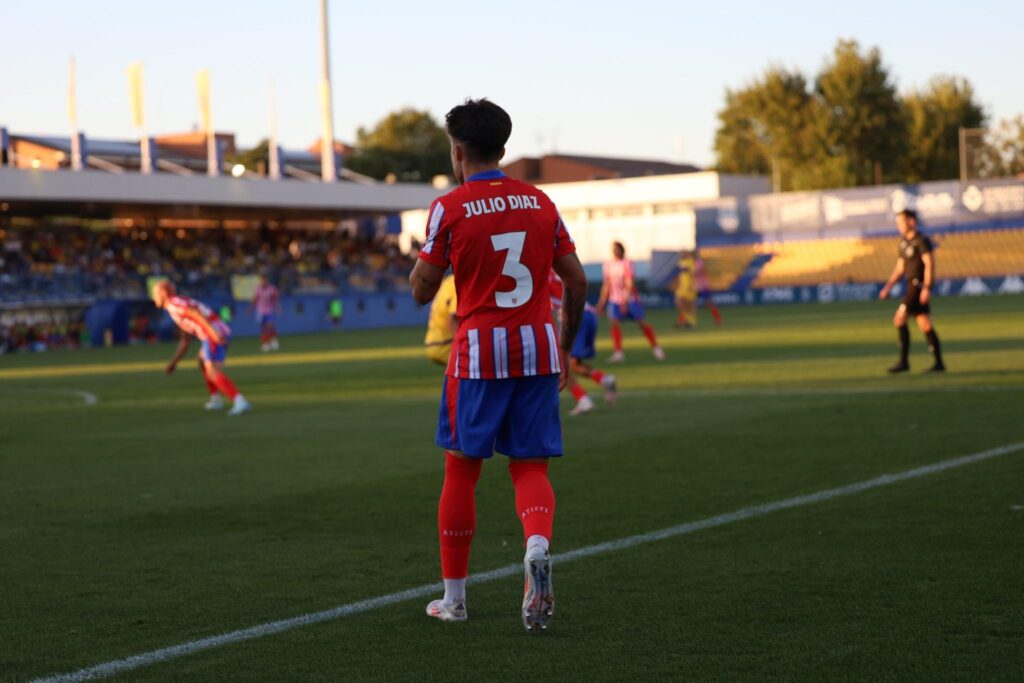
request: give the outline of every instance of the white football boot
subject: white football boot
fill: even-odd
[[[574,408],[570,412],[570,416],[576,416],[584,414],[593,410],[595,405],[589,395],[584,395],[576,404]]]
[[[251,404],[240,394],[235,397],[232,408],[228,414],[230,416],[237,416],[249,411],[252,409]]]
[[[524,596],[522,608],[522,622],[527,632],[538,633],[546,628],[553,614],[554,606],[554,598],[552,584],[552,565],[549,553],[539,546],[528,548],[524,561],[525,579]]]
[[[602,379],[601,384],[604,389],[604,395],[607,406],[614,406],[617,396],[617,382],[615,376],[611,374],[607,374]]]
[[[451,604],[446,603],[441,599],[430,601],[426,608],[426,614],[431,617],[439,619],[442,621],[450,621],[457,622],[466,621],[468,617],[465,605],[465,601],[461,600]]]
[[[652,352],[655,359],[659,361],[664,361],[666,357],[665,353],[660,346],[656,346],[652,348]]]
[[[612,352],[614,353],[609,357],[608,361],[613,363],[624,362],[625,358],[624,352],[620,350]]]
[[[272,351],[278,351],[279,349],[279,344],[278,340],[275,336],[274,338],[272,338],[269,344],[271,352]]]
[[[220,394],[215,394],[210,396],[209,401],[203,405],[206,410],[219,410],[224,407],[224,403],[222,398]]]

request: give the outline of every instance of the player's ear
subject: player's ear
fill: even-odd
[[[499,162],[504,158],[506,151],[504,147],[502,147],[498,157],[497,156],[497,161],[500,161]]]

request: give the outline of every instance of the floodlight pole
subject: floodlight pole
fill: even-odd
[[[327,0],[320,0],[321,58],[321,71],[320,96],[322,127],[321,144],[321,173],[323,182],[337,182],[337,169],[335,158],[333,124],[333,113],[329,58],[328,15]]]

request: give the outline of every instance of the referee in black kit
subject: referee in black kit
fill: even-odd
[[[931,291],[935,280],[935,260],[932,244],[928,237],[917,231],[917,213],[908,209],[897,214],[896,221],[901,237],[899,244],[899,254],[894,270],[880,292],[879,299],[886,299],[892,287],[901,277],[905,278],[905,295],[893,318],[893,322],[898,331],[900,355],[898,363],[888,369],[891,374],[909,371],[909,331],[907,325],[907,315],[914,317],[920,330],[925,336],[935,362],[928,372],[945,372],[939,340],[930,318]]]

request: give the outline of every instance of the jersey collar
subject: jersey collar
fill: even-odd
[[[472,175],[466,179],[466,182],[484,180],[492,180],[506,177],[503,171],[499,169],[494,169],[486,171],[480,172]]]

